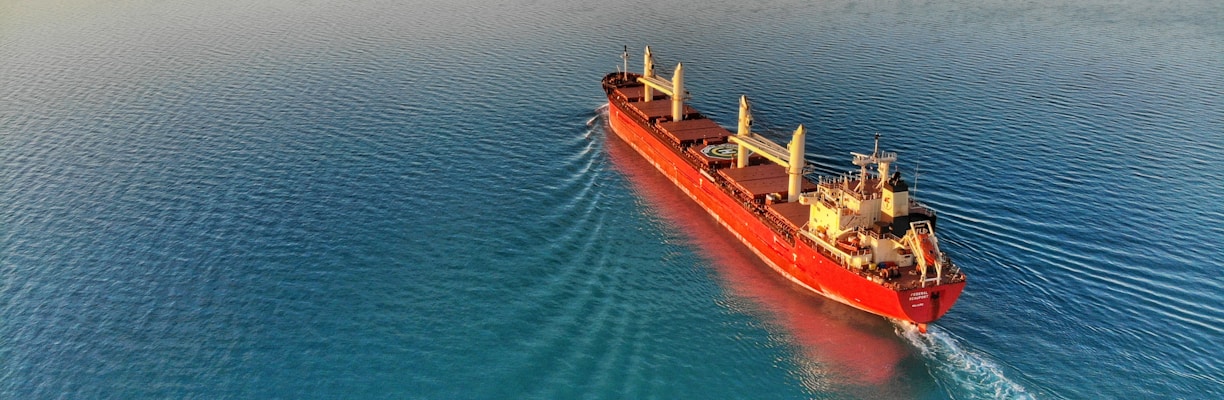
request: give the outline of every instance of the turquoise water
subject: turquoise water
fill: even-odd
[[[0,398],[1224,398],[1224,281],[1220,276],[1224,222],[1224,6],[1217,2],[936,1],[703,3],[501,2],[180,2],[16,1],[0,7],[0,287]],[[920,170],[917,196],[941,213],[941,241],[970,277],[957,307],[923,336],[801,290],[773,274],[605,129],[599,78],[619,65],[622,45],[629,45],[637,69],[642,47],[652,45],[664,73],[683,60],[694,105],[725,125],[732,125],[740,93],[753,98],[758,130],[782,138],[800,122],[809,128],[808,156],[823,174],[849,170],[848,152],[868,150],[874,133],[900,154],[904,173]]]

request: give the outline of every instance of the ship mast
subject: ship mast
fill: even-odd
[[[804,127],[801,123],[794,133],[791,142],[787,145],[790,152],[789,157],[789,164],[787,165],[789,178],[788,185],[788,202],[794,202],[799,200],[803,177],[802,173],[805,166],[805,136],[806,132]]]
[[[648,79],[654,78],[654,62],[652,53],[650,48],[648,45],[645,49],[644,60],[644,70],[641,78]],[[652,101],[654,96],[654,88],[650,85],[646,85],[644,89],[644,97],[643,101],[648,102]]]
[[[671,81],[655,76],[654,71],[654,62],[652,53],[649,46],[645,49],[644,66],[644,73],[637,81],[644,84],[644,103],[653,100],[655,89],[671,97],[672,121],[683,121],[684,101],[689,96],[684,89],[683,63],[678,63],[674,71]]]
[[[629,56],[628,52],[627,45],[625,45],[623,50],[622,57],[624,67],[622,71],[622,81],[628,81],[628,64]]]
[[[737,136],[744,138],[752,136],[751,131],[751,127],[753,122],[751,112],[751,106],[746,96],[742,95],[740,100],[739,117],[739,123],[737,132]],[[740,145],[737,154],[737,159],[736,168],[742,168],[747,166],[749,157],[749,150]]]
[[[803,179],[803,172],[806,167],[805,152],[805,144],[806,130],[803,125],[799,125],[792,135],[792,139],[785,148],[765,138],[757,136],[751,133],[752,120],[750,104],[745,96],[741,96],[738,133],[728,138],[729,142],[737,144],[737,157],[736,168],[742,168],[747,165],[750,154],[759,154],[785,168],[788,175],[788,189],[787,202],[795,202],[799,200]]]
[[[859,153],[851,153],[854,157],[853,164],[860,166],[860,179],[855,191],[863,195],[867,186],[868,177],[867,166],[877,163],[880,176],[880,184],[882,185],[888,174],[890,164],[897,159],[896,153],[881,153],[879,149],[879,140],[880,136],[877,132],[874,137],[875,141],[875,146],[871,155],[866,155]]]
[[[681,121],[683,118],[683,113],[685,93],[683,81],[683,63],[678,63],[674,71],[672,82],[672,103],[671,107],[672,111],[672,121]]]

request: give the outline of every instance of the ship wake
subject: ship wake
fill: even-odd
[[[586,121],[586,126],[590,127],[594,126],[598,119],[602,117],[607,115],[609,105],[608,103],[604,103],[592,111],[596,114]]]
[[[955,336],[934,326],[930,326],[926,334],[920,333],[915,325],[909,324],[897,324],[895,328],[898,335],[905,339],[921,353],[932,375],[943,389],[953,398],[962,399],[1031,399],[1035,397],[1018,383],[1006,377],[999,366],[985,356],[974,351],[962,347]]]

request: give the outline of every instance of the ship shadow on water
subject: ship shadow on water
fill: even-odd
[[[911,398],[916,393],[938,390],[925,369],[923,360],[897,333],[896,328],[888,320],[853,308],[810,292],[779,275],[742,244],[713,218],[612,132],[601,120],[593,123],[594,140],[606,140],[605,148],[613,166],[626,177],[636,192],[662,217],[699,250],[701,258],[707,260],[729,294],[721,304],[733,311],[754,316],[765,321],[770,334],[795,353],[789,362],[798,368],[792,373],[810,390],[817,393],[846,392],[854,397],[889,398]]]

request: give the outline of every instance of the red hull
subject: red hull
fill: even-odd
[[[609,97],[609,123],[614,133],[652,164],[772,268],[792,281],[814,292],[865,311],[898,320],[922,324],[934,321],[946,313],[956,301],[964,286],[963,282],[900,291],[883,286],[849,270],[823,255],[801,240],[795,240],[793,245],[770,228],[760,219],[692,166],[672,147],[647,130],[652,128],[643,121],[637,121],[628,110],[621,109],[626,103],[615,101]]]

